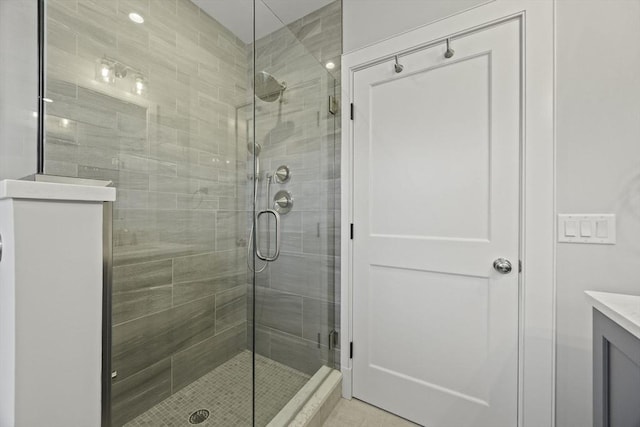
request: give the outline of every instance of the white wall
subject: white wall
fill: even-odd
[[[420,26],[430,23],[470,8],[494,0],[343,0],[343,46],[345,54],[350,52]]]
[[[23,177],[36,172],[37,119],[33,115],[37,108],[37,0],[0,0],[0,179]]]
[[[589,289],[640,294],[640,0],[557,0],[556,14],[557,72],[557,207],[559,213],[616,213],[618,242],[615,246],[557,244],[557,427],[592,426],[591,381],[591,312],[582,291]],[[344,0],[344,52],[348,52],[485,2],[481,1],[389,0]]]
[[[557,7],[557,204],[559,213],[616,213],[618,240],[615,246],[559,244],[557,254],[557,427],[591,426],[591,314],[582,292],[589,289],[640,294],[640,0],[558,0]]]

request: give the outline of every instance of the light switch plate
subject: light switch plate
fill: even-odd
[[[558,214],[558,242],[565,243],[600,244],[616,244],[616,220],[614,214]]]

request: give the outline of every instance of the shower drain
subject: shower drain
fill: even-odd
[[[210,413],[208,410],[204,409],[200,409],[192,413],[189,418],[189,423],[192,424],[199,424],[203,422],[209,417]]]

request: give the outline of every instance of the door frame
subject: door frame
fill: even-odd
[[[521,91],[522,142],[521,163],[520,256],[523,266],[520,277],[518,333],[519,337],[518,376],[518,427],[555,426],[555,221],[555,130],[554,126],[555,102],[555,0],[495,0],[490,2],[390,38],[342,56],[342,100],[341,225],[341,368],[343,375],[343,397],[350,399],[352,395],[352,361],[349,354],[350,344],[353,340],[353,248],[349,226],[353,219],[353,128],[350,116],[353,99],[354,74],[359,70],[385,62],[393,63],[394,55],[441,43],[447,38],[481,29],[508,19],[519,19],[521,24],[521,61],[523,80]]]

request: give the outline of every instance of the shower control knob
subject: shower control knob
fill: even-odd
[[[493,266],[496,271],[502,274],[507,274],[511,272],[512,270],[512,265],[510,261],[504,258],[498,258],[493,262]]]
[[[280,165],[275,172],[275,178],[277,183],[284,183],[288,182],[291,177],[291,172],[288,166],[284,165]]]
[[[290,192],[285,190],[281,190],[276,193],[273,199],[274,204],[274,208],[278,213],[282,215],[286,214],[292,210],[293,204],[293,198]]]

